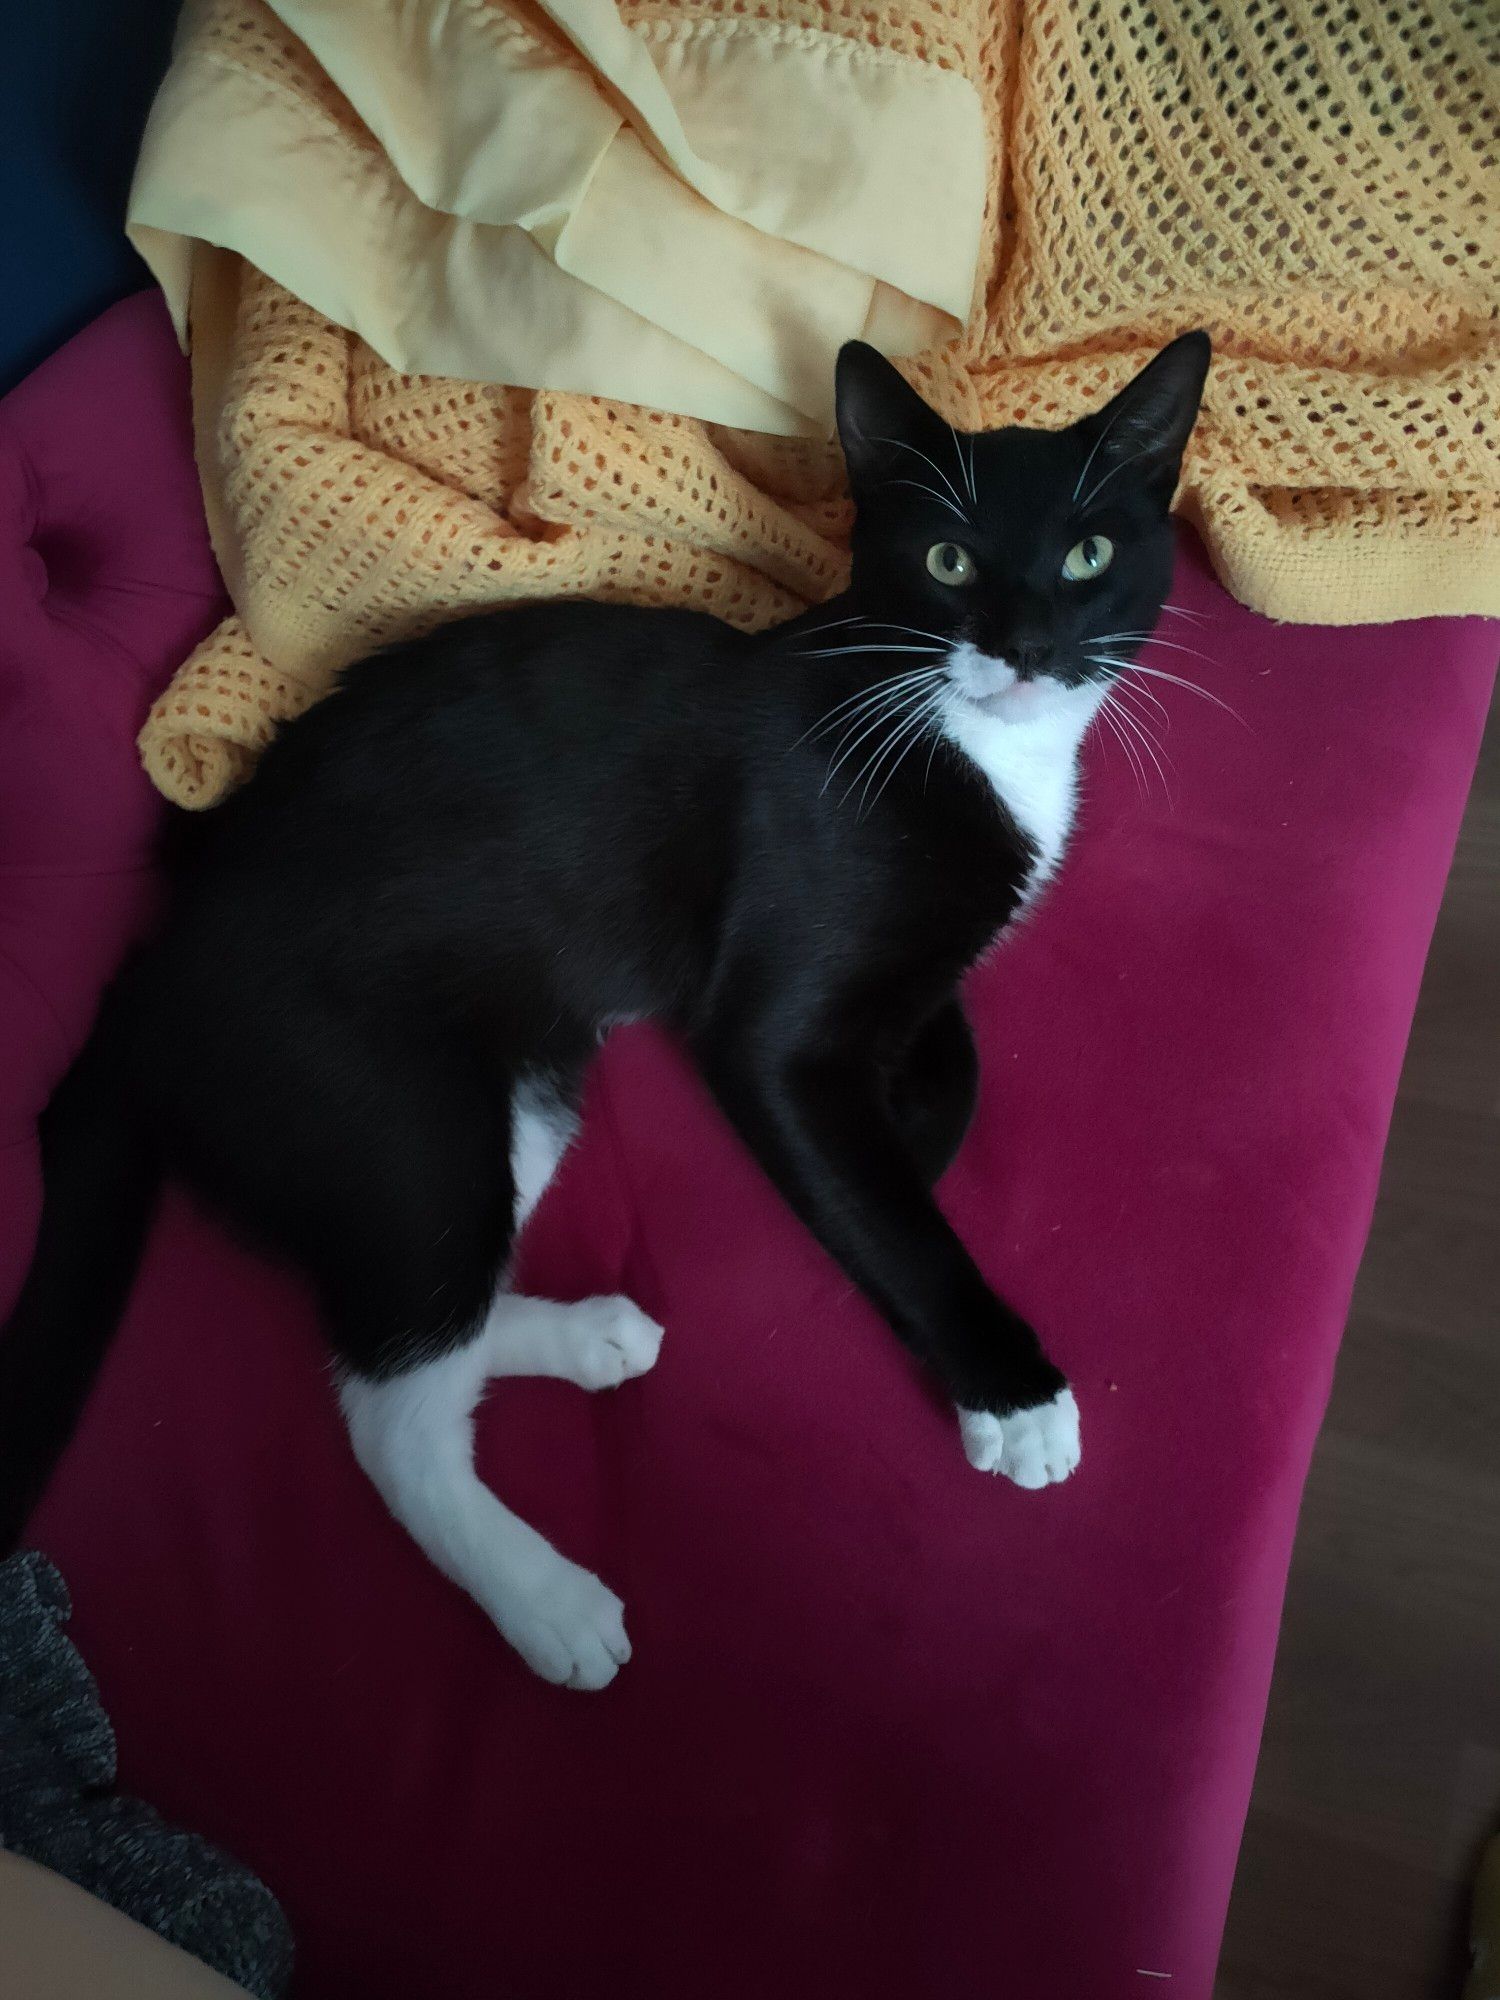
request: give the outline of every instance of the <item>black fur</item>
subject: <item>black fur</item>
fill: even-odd
[[[467,1338],[484,1311],[510,1246],[512,1193],[507,1159],[513,1085],[540,1070],[573,1099],[604,1022],[652,1014],[679,1033],[721,1106],[791,1206],[961,1405],[1003,1412],[1049,1400],[1063,1384],[1028,1324],[990,1290],[928,1193],[960,1142],[975,1100],[975,1051],[956,996],[960,979],[1016,909],[1035,855],[974,765],[936,734],[861,793],[864,752],[827,782],[843,731],[835,711],[912,659],[871,649],[908,626],[961,639],[1067,683],[1103,674],[1085,659],[1090,638],[1154,624],[1171,570],[1168,506],[1208,360],[1200,334],[1174,344],[1109,408],[1060,434],[1011,431],[970,439],[976,500],[962,531],[938,479],[968,487],[954,436],[869,348],[848,348],[839,363],[839,417],[858,509],[851,591],[837,603],[754,639],[692,613],[563,602],[466,618],[351,669],[337,694],[282,730],[244,791],[182,833],[168,920],[111,989],[95,1042],[44,1118],[45,1212],[34,1266],[0,1350],[0,1527],[13,1535],[69,1430],[128,1287],[160,1171],[179,1174],[315,1282],[334,1352],[351,1368],[377,1378]],[[1110,535],[1118,552],[1109,573],[1079,585],[1059,577],[1062,555],[1085,534]],[[970,548],[979,582],[956,591],[928,574],[927,550],[951,539]]]

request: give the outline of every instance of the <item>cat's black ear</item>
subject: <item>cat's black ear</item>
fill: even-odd
[[[931,449],[928,440],[939,421],[931,409],[877,350],[863,341],[850,341],[840,349],[836,371],[836,409],[839,434],[854,491],[890,470],[906,447],[923,451]]]
[[[1080,504],[1117,470],[1158,490],[1166,506],[1178,481],[1182,457],[1198,413],[1211,356],[1211,342],[1207,333],[1200,330],[1182,335],[1162,350],[1104,409],[1078,426],[1091,450]]]

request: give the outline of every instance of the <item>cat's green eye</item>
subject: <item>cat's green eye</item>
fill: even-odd
[[[930,575],[942,584],[952,587],[966,587],[977,580],[977,567],[970,553],[960,545],[949,541],[931,546],[927,554],[926,567]]]
[[[1114,552],[1113,544],[1106,536],[1092,535],[1086,537],[1070,549],[1062,564],[1062,575],[1068,581],[1081,582],[1101,575],[1110,565]]]

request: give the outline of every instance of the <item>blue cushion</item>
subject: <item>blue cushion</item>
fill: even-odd
[[[107,305],[150,281],[146,268],[124,240],[122,218],[140,135],[156,86],[167,64],[177,0],[68,0],[66,5],[8,8],[0,92],[0,393]]]

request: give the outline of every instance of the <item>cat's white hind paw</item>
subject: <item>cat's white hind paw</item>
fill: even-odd
[[[580,1386],[593,1390],[611,1388],[648,1371],[657,1361],[664,1329],[645,1315],[631,1300],[620,1296],[600,1296],[581,1301],[569,1308],[561,1337],[560,1372]]]
[[[984,1411],[958,1410],[965,1453],[973,1466],[982,1471],[1002,1474],[1024,1489],[1037,1489],[1066,1479],[1078,1466],[1081,1455],[1079,1414],[1072,1390],[1066,1387],[1048,1403],[1000,1417]]]
[[[501,1611],[496,1620],[506,1638],[538,1676],[558,1686],[591,1691],[605,1688],[632,1653],[624,1628],[624,1604],[595,1575],[560,1558],[543,1584]]]

